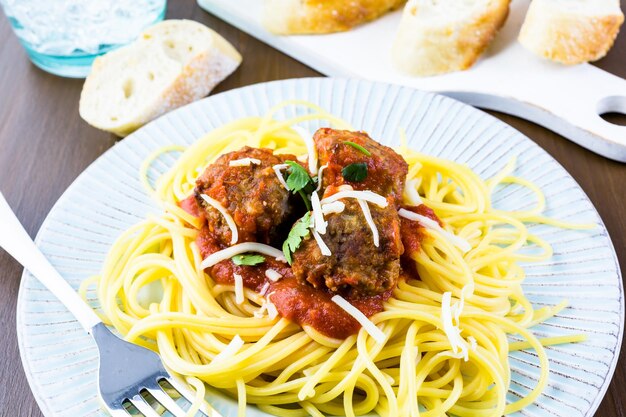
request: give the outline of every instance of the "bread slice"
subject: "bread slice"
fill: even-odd
[[[227,41],[214,31],[199,23],[187,20],[167,20],[155,25],[143,32],[134,43],[108,53],[96,59],[83,87],[80,100],[79,111],[82,118],[95,127],[124,136],[153,119],[171,110],[205,96],[220,82],[235,70],[241,62],[241,56]]]
[[[473,64],[490,43],[507,18],[509,10],[509,0],[410,0],[404,8],[400,26],[392,47],[392,59],[395,67],[401,72],[417,76],[428,76],[467,69]]]
[[[533,0],[528,11],[519,35],[519,40],[523,46],[532,52],[542,57],[564,64],[570,65],[597,60],[605,56],[612,45],[624,20],[624,15],[620,8],[619,0]]]
[[[264,0],[263,21],[264,26],[273,33],[285,35],[294,34],[322,34],[349,30],[362,23],[373,20],[390,11],[401,6],[407,0]]]

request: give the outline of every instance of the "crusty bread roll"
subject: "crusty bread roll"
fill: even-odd
[[[392,60],[397,69],[410,75],[427,76],[467,69],[473,64],[490,43],[507,18],[509,9],[509,0],[410,0],[405,7],[399,29],[392,48]]]
[[[570,65],[597,60],[605,56],[612,45],[624,20],[624,15],[620,9],[619,0],[533,0],[527,14],[519,35],[519,42],[529,50],[538,55],[561,63]]]
[[[263,23],[267,29],[274,33],[286,35],[291,34],[318,34],[336,32],[348,30],[362,23],[375,19],[389,11],[401,6],[407,0],[264,0]]]
[[[79,111],[82,118],[95,127],[124,136],[151,120],[173,109],[206,96],[212,88],[235,70],[241,62],[241,56],[227,41],[214,31],[199,23],[187,20],[168,20],[157,24],[143,32],[134,43],[108,53],[96,59],[83,87],[80,100]]]

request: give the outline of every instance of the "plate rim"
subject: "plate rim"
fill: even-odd
[[[483,118],[489,119],[491,123],[515,132],[535,149],[555,163],[575,185],[579,193],[593,209],[605,233],[616,270],[619,290],[619,328],[616,341],[616,347],[604,380],[594,400],[590,405],[585,417],[593,417],[605,397],[615,373],[620,356],[624,336],[626,307],[624,297],[624,283],[621,269],[615,248],[609,232],[595,205],[578,182],[560,162],[532,139],[512,126],[479,108],[467,104],[445,95],[398,84],[347,77],[301,77],[254,83],[213,94],[178,108],[155,119],[118,141],[85,167],[64,191],[50,209],[38,230],[34,241],[39,247],[42,236],[51,220],[51,216],[68,197],[70,193],[83,176],[96,164],[102,159],[113,153],[118,147],[127,146],[127,138],[133,141],[145,131],[157,124],[163,123],[169,118],[176,114],[188,111],[190,107],[203,105],[214,98],[245,89],[258,88],[275,84],[304,83],[319,82],[331,85],[341,82],[347,83],[367,84],[373,87],[380,86],[388,89],[392,87],[419,92],[426,97],[438,98],[444,101],[454,102],[464,107],[469,107]],[[34,376],[31,371],[29,362],[25,355],[24,334],[19,330],[24,326],[20,312],[23,308],[25,293],[25,283],[30,274],[25,268],[21,274],[16,307],[16,331],[20,358],[30,390],[40,410],[45,417],[52,417],[56,415],[50,408],[40,393],[35,390]]]

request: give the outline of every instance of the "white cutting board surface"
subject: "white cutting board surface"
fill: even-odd
[[[277,36],[267,32],[260,22],[263,0],[197,0],[201,7],[265,42],[329,76],[362,78],[404,85],[424,90],[442,93],[470,104],[511,114],[536,122],[595,152],[612,159],[626,162],[626,127],[610,124],[598,115],[608,112],[626,113],[626,81],[588,64],[567,67],[544,60],[525,50],[516,40],[528,6],[528,0],[513,0],[508,21],[482,59],[469,70],[435,77],[419,78],[402,75],[391,65],[390,50],[401,16],[401,9],[348,32],[325,35],[299,36]]]

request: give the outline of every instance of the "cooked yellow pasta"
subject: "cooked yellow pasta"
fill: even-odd
[[[276,107],[264,117],[243,118],[213,130],[183,151],[172,169],[158,179],[155,189],[148,188],[166,212],[130,228],[113,244],[100,275],[85,282],[82,292],[95,285],[102,318],[131,341],[158,351],[169,370],[217,388],[239,400],[239,416],[244,417],[247,403],[271,414],[286,417],[336,415],[355,416],[374,412],[386,417],[423,416],[496,417],[522,409],[537,399],[548,381],[548,361],[543,345],[581,341],[585,336],[569,335],[541,340],[534,336],[530,327],[555,315],[565,304],[535,310],[523,293],[524,270],[519,263],[547,260],[553,253],[549,244],[529,231],[524,222],[539,222],[560,227],[581,227],[541,217],[546,202],[539,187],[514,175],[514,160],[493,178],[483,180],[466,166],[412,151],[403,139],[397,150],[409,165],[405,203],[416,204],[416,198],[434,210],[445,226],[443,230],[429,229],[420,252],[412,254],[420,279],[401,280],[381,312],[369,318],[385,335],[384,343],[378,343],[364,330],[343,340],[332,339],[307,327],[303,328],[279,316],[273,319],[255,314],[263,304],[263,297],[250,289],[244,291],[245,302],[237,305],[233,286],[216,284],[201,266],[202,257],[195,243],[199,222],[177,205],[194,190],[196,178],[220,155],[246,146],[272,148],[276,153],[287,153],[307,157],[307,146],[292,126],[302,121],[320,119],[338,128],[351,128],[346,123],[307,103],[289,102],[280,105],[308,106],[310,113],[290,120],[275,120]],[[508,404],[506,398],[511,378],[509,351],[530,348],[535,349],[541,370],[538,381],[528,396]],[[512,213],[493,208],[490,197],[498,184],[511,183],[531,189],[538,204],[532,209]],[[445,236],[450,233],[470,243],[471,250],[464,252]],[[525,341],[509,343],[509,334],[520,335]],[[154,154],[141,169],[146,173]]]

